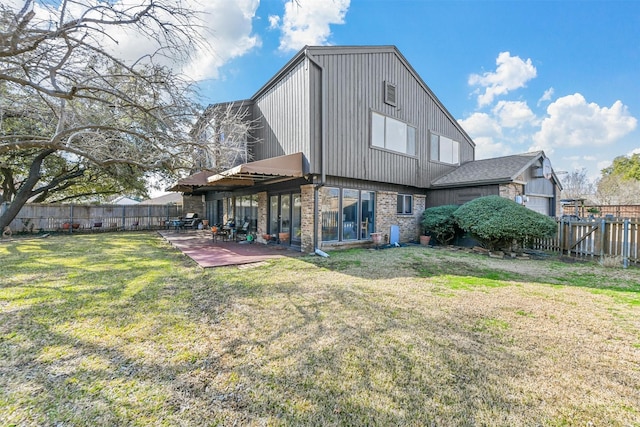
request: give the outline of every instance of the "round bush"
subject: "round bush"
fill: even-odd
[[[453,215],[459,227],[469,233],[486,247],[493,250],[511,247],[511,244],[515,241],[524,246],[532,239],[552,236],[556,230],[556,222],[551,218],[531,210],[511,200],[497,196],[486,196],[469,201],[456,210]]]

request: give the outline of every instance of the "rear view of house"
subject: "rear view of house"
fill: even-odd
[[[200,210],[211,223],[248,223],[259,238],[270,236],[307,253],[319,248],[356,245],[371,241],[371,233],[378,232],[391,238],[391,229],[399,230],[399,241],[417,240],[420,231],[419,222],[429,193],[437,179],[452,173],[460,166],[474,161],[475,144],[398,50],[392,46],[370,46],[366,47],[306,47],[299,52],[249,100],[233,101],[234,108],[245,109],[247,119],[257,123],[246,145],[252,160],[219,173],[200,172],[179,182],[173,189],[192,196],[196,204],[204,202]]]

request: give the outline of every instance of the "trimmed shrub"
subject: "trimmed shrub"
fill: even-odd
[[[425,209],[422,215],[421,225],[423,229],[424,234],[430,235],[440,243],[445,245],[450,243],[455,237],[460,230],[453,215],[459,206],[455,205],[445,205],[426,209]]]
[[[459,227],[468,233],[490,250],[511,248],[514,241],[525,247],[531,239],[549,237],[555,233],[557,225],[553,219],[522,206],[511,200],[497,196],[487,196],[472,200],[461,206],[453,215]]]

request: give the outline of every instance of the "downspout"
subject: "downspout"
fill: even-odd
[[[325,160],[326,156],[326,128],[327,106],[327,94],[326,90],[327,84],[327,77],[323,66],[315,59],[310,55],[308,49],[304,52],[309,61],[320,69],[321,75],[321,124],[320,153],[321,173],[320,182],[316,183],[314,190],[314,237],[313,239],[314,251],[319,250],[319,243],[318,238],[319,224],[319,189],[326,184],[326,164]]]

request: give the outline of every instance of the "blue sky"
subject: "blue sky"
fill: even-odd
[[[210,103],[249,98],[304,45],[396,45],[436,95],[477,143],[476,158],[485,158],[544,149],[558,172],[585,168],[592,179],[617,156],[640,151],[640,1],[539,1],[299,0],[295,2],[280,0],[208,1],[207,16],[215,36],[211,42],[218,55],[214,61],[197,70],[204,103]]]

